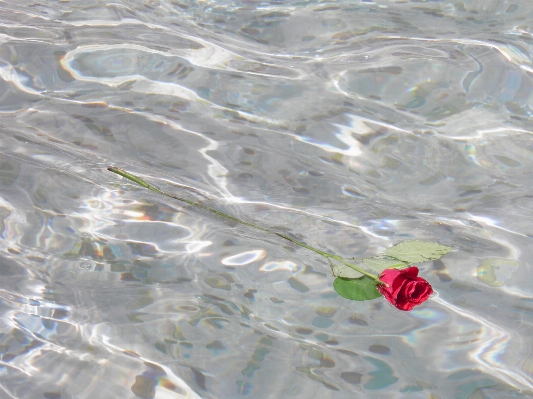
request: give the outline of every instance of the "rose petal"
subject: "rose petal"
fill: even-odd
[[[414,306],[418,305],[428,299],[433,290],[430,284],[424,279],[418,276],[418,267],[412,266],[408,268],[400,270],[396,269],[386,269],[379,275],[379,279],[388,285],[388,286],[378,284],[377,289],[389,302],[399,309],[407,311],[412,310]]]

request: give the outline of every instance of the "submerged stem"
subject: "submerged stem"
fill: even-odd
[[[107,166],[107,170],[117,174],[146,188],[157,193],[168,197],[208,211],[221,217],[246,226],[277,236],[316,253],[327,259],[334,259],[372,279],[378,283],[382,283],[377,276],[355,265],[348,262],[339,256],[325,252],[301,242],[283,234],[274,231],[239,219],[221,212],[195,201],[180,197],[174,194],[165,192],[157,187],[146,182],[141,178],[134,175],[124,170],[124,169],[111,166]]]

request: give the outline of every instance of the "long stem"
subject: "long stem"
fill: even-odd
[[[107,170],[117,174],[157,193],[205,210],[224,218],[246,226],[272,234],[289,241],[297,245],[312,251],[322,256],[327,259],[334,259],[380,283],[381,282],[376,275],[370,273],[359,267],[344,260],[342,257],[322,251],[285,235],[257,225],[239,219],[221,212],[195,201],[180,197],[174,194],[165,192],[157,187],[146,182],[141,178],[134,175],[124,170],[124,169],[111,166],[107,166]]]

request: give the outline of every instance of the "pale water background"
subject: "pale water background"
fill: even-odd
[[[0,398],[217,398],[364,398],[501,399],[533,396],[533,126],[530,122],[533,98],[533,3],[529,1],[259,1],[117,0],[49,1],[5,0],[0,2],[0,305]],[[109,164],[123,167],[160,186],[348,258],[376,255],[397,242],[419,238],[456,247],[441,260],[419,265],[422,273],[439,295],[411,312],[398,311],[381,299],[365,302],[346,301],[334,292],[328,264],[313,253],[263,233],[232,224],[139,187],[105,170]]]

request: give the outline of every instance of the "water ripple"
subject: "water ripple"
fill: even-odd
[[[136,397],[226,398],[404,396],[469,398],[526,395],[533,391],[531,332],[533,311],[530,273],[533,147],[531,143],[531,31],[526,22],[533,9],[531,2],[393,2],[381,0],[357,2],[290,1],[282,2],[155,0],[137,2],[88,0],[84,2],[2,3],[0,13],[0,364],[2,396],[17,398]],[[141,188],[105,171],[110,164],[122,167],[169,191],[354,261],[379,254],[397,242],[413,239],[437,241],[455,248],[440,260],[418,266],[438,294],[412,312],[400,312],[383,300],[348,302],[333,291],[329,262],[278,237],[241,226]]]

